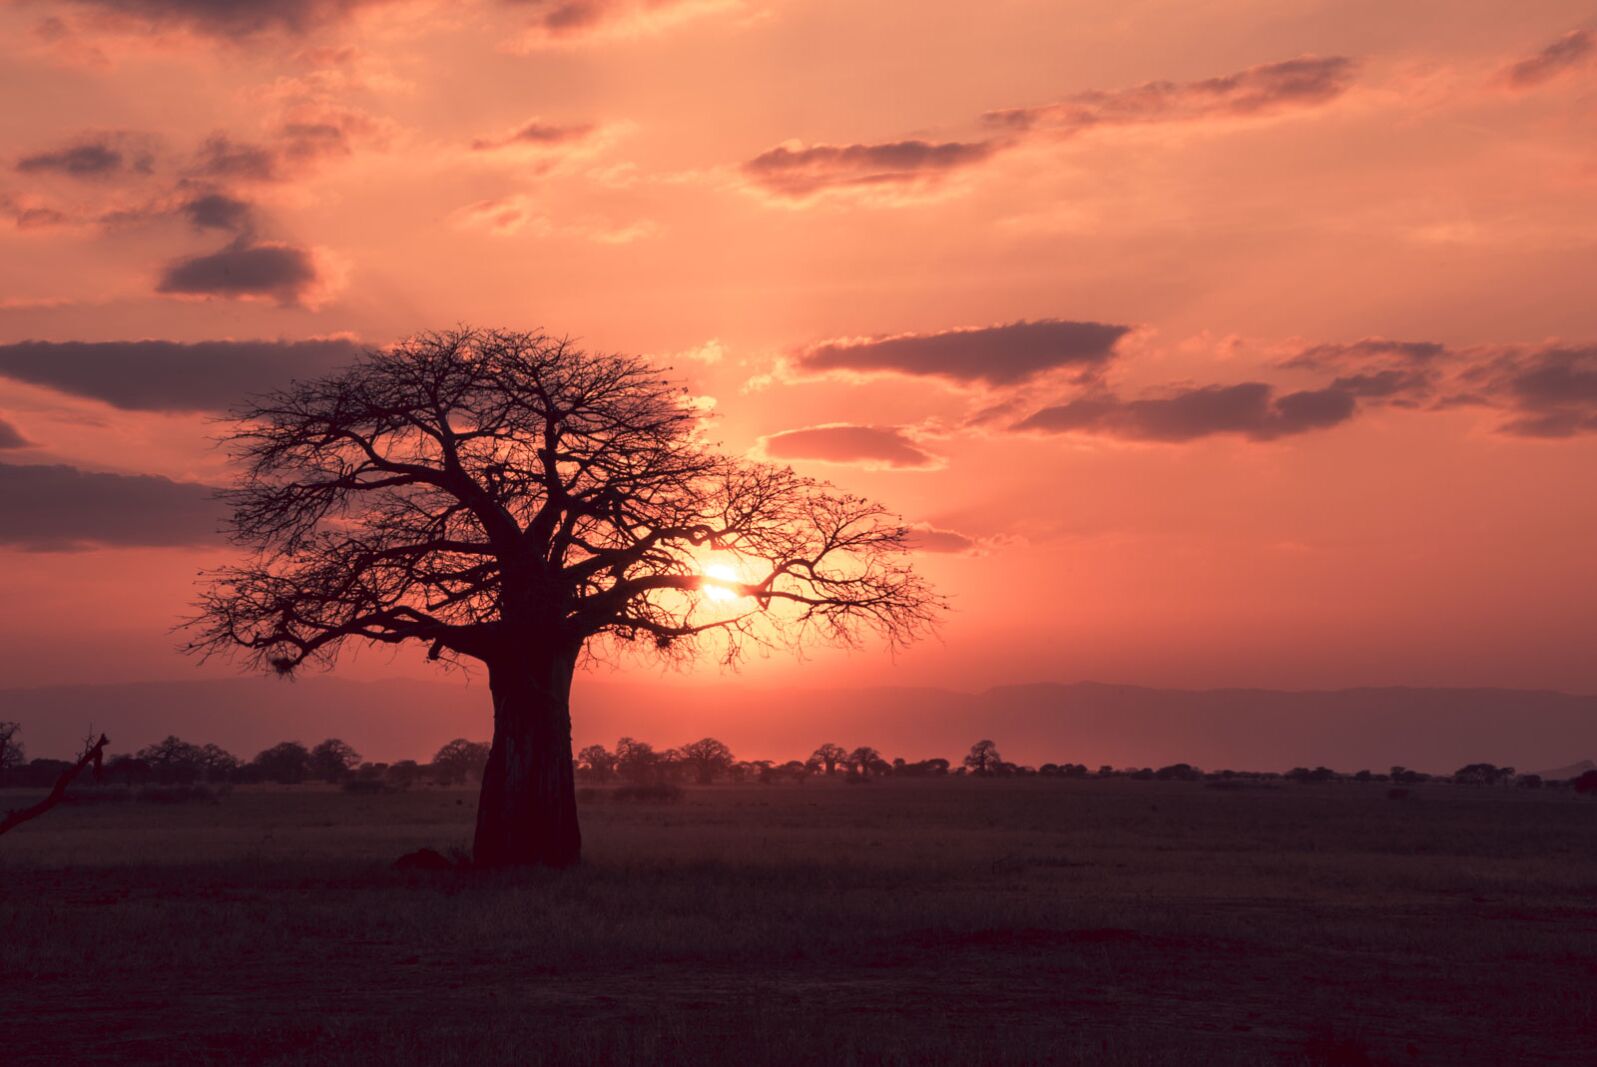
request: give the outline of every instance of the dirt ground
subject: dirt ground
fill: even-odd
[[[1428,785],[1392,801],[1384,785],[1354,783],[1237,789],[1122,780],[906,781],[705,787],[669,805],[620,804],[600,790],[583,807],[587,863],[579,870],[495,875],[393,871],[392,859],[416,847],[465,848],[475,797],[448,789],[361,796],[323,787],[237,788],[214,804],[93,803],[64,807],[0,839],[0,1063],[947,1063],[1597,1063],[1597,801],[1560,792]]]

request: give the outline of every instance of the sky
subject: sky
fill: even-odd
[[[0,686],[226,676],[175,651],[198,571],[228,561],[209,491],[231,477],[216,418],[239,399],[420,331],[468,324],[569,334],[591,349],[649,355],[715,408],[714,434],[727,450],[774,459],[886,503],[917,529],[917,564],[954,604],[938,638],[892,658],[879,649],[747,662],[739,683],[983,687],[1010,682],[1085,679],[1176,686],[1488,685],[1597,692],[1597,493],[1597,8],[1552,0],[1514,6],[1477,0],[1210,0],[1205,3],[903,0],[282,0],[12,0],[0,3]],[[427,674],[421,650],[353,656],[339,670],[353,679]],[[659,676],[667,685],[721,678],[714,664]]]

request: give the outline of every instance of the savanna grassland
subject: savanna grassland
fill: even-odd
[[[576,870],[493,874],[394,871],[393,858],[418,847],[465,848],[475,805],[470,792],[428,789],[364,796],[321,787],[239,787],[216,803],[66,805],[0,840],[0,1062],[537,1063],[1454,1063],[1593,1062],[1597,1044],[1597,803],[1567,791],[1423,786],[1394,801],[1383,784],[1351,783],[1215,789],[1203,783],[1032,779],[703,787],[673,804],[626,804],[601,790],[584,793],[585,865]]]

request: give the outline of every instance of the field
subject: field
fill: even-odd
[[[1597,1048],[1597,803],[1568,792],[1424,785],[1393,801],[1382,783],[1216,789],[1197,783],[1112,779],[721,786],[692,790],[676,805],[623,804],[599,791],[583,807],[587,862],[580,870],[496,875],[393,871],[392,859],[414,848],[466,846],[475,797],[448,789],[361,796],[323,787],[237,788],[216,804],[95,803],[61,807],[0,841],[0,1062],[527,1063],[1453,1063],[1593,1062]]]

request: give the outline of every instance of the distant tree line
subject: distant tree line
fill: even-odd
[[[1384,774],[1365,769],[1348,775],[1325,767],[1295,767],[1285,772],[1207,771],[1186,763],[1137,768],[1046,762],[1036,766],[1006,762],[992,739],[978,740],[957,765],[941,757],[910,762],[901,757],[889,760],[870,745],[849,749],[829,741],[818,746],[806,760],[738,760],[727,744],[710,737],[660,751],[647,742],[622,736],[611,750],[596,743],[580,750],[573,759],[578,777],[592,783],[622,782],[637,785],[739,783],[803,783],[814,776],[861,783],[881,778],[1044,778],[1232,782],[1292,782],[1296,783],[1387,782],[1403,786],[1432,782],[1466,786],[1538,788],[1568,784],[1580,793],[1597,793],[1597,771],[1588,771],[1564,784],[1488,763],[1472,763],[1449,775],[1431,775],[1394,765]],[[101,781],[119,786],[328,782],[358,792],[425,785],[456,786],[480,780],[489,757],[489,744],[458,738],[442,746],[429,761],[365,762],[357,751],[340,739],[330,738],[310,747],[296,741],[283,741],[244,761],[214,744],[197,745],[172,736],[134,752],[107,757]],[[27,759],[17,723],[0,721],[0,786],[48,787],[70,763],[59,759]]]

